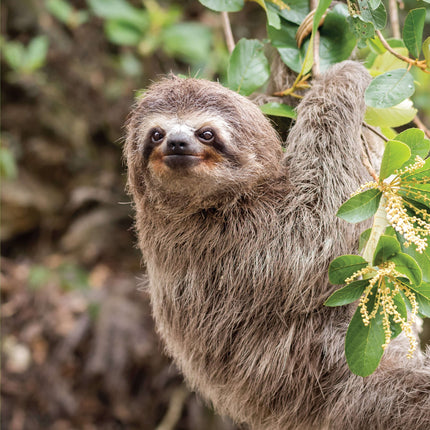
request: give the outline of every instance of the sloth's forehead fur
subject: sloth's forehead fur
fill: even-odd
[[[178,113],[150,114],[144,118],[142,124],[143,129],[146,131],[156,128],[161,128],[167,133],[183,132],[187,134],[191,134],[200,129],[206,127],[210,127],[216,129],[217,133],[222,135],[225,139],[229,137],[231,132],[231,125],[222,117],[215,115],[211,112],[192,111],[188,112]]]
[[[240,125],[243,115],[242,108],[245,107],[251,110],[256,109],[252,102],[217,83],[199,79],[183,79],[171,76],[152,85],[145,94],[140,106],[145,111],[145,115],[149,118],[158,116],[173,117],[180,118],[197,127],[206,121],[212,121],[216,118],[224,120],[224,125],[229,124],[235,126]]]

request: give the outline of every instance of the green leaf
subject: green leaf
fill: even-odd
[[[375,35],[375,28],[373,23],[365,21],[360,15],[355,15],[353,16],[348,16],[347,20],[353,31],[355,35],[358,39],[365,40],[373,38]]]
[[[430,248],[428,247],[421,253],[417,253],[415,244],[411,244],[407,247],[403,246],[406,241],[404,237],[400,233],[396,232],[397,239],[400,243],[401,247],[403,253],[407,254],[413,258],[417,263],[419,265],[422,272],[422,279],[426,282],[430,282]]]
[[[236,12],[242,9],[244,5],[244,0],[198,0],[201,4],[214,11],[221,12],[219,11],[232,12]]]
[[[424,159],[428,156],[430,149],[430,141],[426,139],[423,131],[419,129],[415,128],[410,128],[397,135],[395,139],[396,140],[404,143],[410,148],[411,154],[410,158],[401,166],[401,169],[406,166],[415,162],[416,155]]]
[[[319,0],[315,12],[313,20],[312,31],[314,35],[317,30],[322,17],[327,9],[330,5],[332,1],[333,0]]]
[[[270,70],[269,63],[264,54],[264,44],[258,40],[254,40],[240,39],[231,55],[228,68],[228,84],[229,88],[243,95],[249,95],[267,82],[270,75]]]
[[[361,15],[364,21],[371,22],[377,30],[381,30],[385,27],[387,19],[387,15],[385,7],[382,1],[377,8],[373,9],[370,4],[369,0],[358,0],[359,7],[360,9]]]
[[[416,286],[420,285],[422,278],[422,273],[420,268],[414,259],[410,256],[404,253],[400,252],[387,260],[394,262],[396,266],[395,269],[396,270],[407,277],[410,281],[412,286]]]
[[[402,101],[411,96],[415,90],[413,76],[405,69],[399,69],[390,71],[374,78],[365,92],[365,101],[368,106],[379,108],[385,108],[397,105]]]
[[[394,305],[395,305],[397,310],[401,316],[405,319],[407,319],[407,310],[406,305],[403,299],[401,294],[396,294],[393,298]],[[402,329],[400,323],[396,323],[393,316],[391,314],[389,318],[390,319],[391,339],[393,339],[399,335],[402,331]]]
[[[333,284],[341,284],[345,283],[345,280],[359,270],[368,266],[368,262],[362,257],[357,255],[345,255],[338,257],[331,262],[329,268],[329,281]]]
[[[405,20],[403,28],[403,40],[411,55],[416,58],[419,58],[421,47],[424,26],[425,22],[426,15],[426,11],[423,7],[418,9],[414,9],[409,12]]]
[[[6,61],[11,68],[15,70],[20,70],[24,61],[25,54],[25,48],[21,43],[12,41],[5,43],[3,51],[3,55]]]
[[[356,44],[356,39],[347,21],[347,17],[349,16],[347,7],[343,4],[337,4],[334,8],[327,13],[324,23],[320,29],[320,67],[322,71],[326,70],[332,65],[347,59],[349,58]]]
[[[426,317],[430,319],[430,283],[424,282],[418,287],[410,285],[408,287],[416,293],[416,298],[419,308],[419,312]]]
[[[348,365],[351,371],[355,374],[364,377],[372,374],[378,366],[384,352],[382,346],[385,342],[385,335],[381,315],[378,311],[376,315],[370,322],[368,326],[364,325],[360,311],[360,308],[357,308],[348,328],[345,340],[345,353]],[[368,309],[372,309],[375,303],[376,287],[373,290],[373,295],[369,295]]]
[[[379,189],[370,189],[353,196],[340,207],[336,215],[341,218],[351,223],[355,223],[363,221],[369,218],[377,211],[382,194]]]
[[[426,38],[422,46],[422,49],[424,56],[426,62],[427,68],[430,68],[430,37],[429,37],[427,38]]]
[[[398,69],[404,68],[405,62],[395,56],[390,52],[386,51],[381,54],[376,56],[372,65],[370,72],[372,76],[376,76],[386,72]],[[408,50],[404,47],[392,48],[395,52],[406,57],[408,56]]]
[[[381,2],[381,0],[368,0],[369,4],[372,9],[377,9]]]
[[[384,153],[382,159],[379,177],[381,181],[393,174],[398,169],[410,158],[411,151],[407,145],[399,141],[393,140],[389,140],[386,144]]]
[[[428,213],[430,208],[430,184],[420,184],[415,184],[407,186],[409,187],[404,186],[399,189],[398,194],[405,197],[407,201],[410,200],[414,203],[415,206],[424,206]]]
[[[107,38],[113,43],[124,46],[137,46],[144,36],[144,33],[138,29],[135,25],[131,24],[127,21],[121,20],[107,20],[105,23],[105,30]]]
[[[323,305],[330,307],[340,306],[352,303],[360,298],[368,284],[369,284],[369,280],[359,280],[353,282],[346,286],[334,292],[326,301]]]
[[[405,99],[400,104],[387,108],[376,108],[367,106],[364,119],[370,125],[377,127],[398,127],[407,124],[413,120],[417,113],[417,109],[413,108],[413,102],[409,99]]]
[[[212,38],[211,32],[207,26],[198,23],[188,22],[182,22],[168,27],[163,33],[163,48],[169,55],[180,58],[192,64],[208,61],[209,53],[211,48]]]
[[[4,147],[0,147],[0,177],[8,179],[15,179],[17,176],[17,168],[15,158],[12,152],[8,148]]]
[[[283,20],[281,22],[281,28],[278,30],[270,26],[267,27],[267,33],[272,45],[277,49],[282,60],[289,68],[299,74],[305,57],[306,49],[308,43],[303,44],[299,50],[295,37],[297,26]]]
[[[412,172],[407,172],[402,175],[401,176],[402,179],[407,179],[409,182],[414,181],[418,182],[423,180],[429,177],[430,175],[430,158],[427,158],[425,162],[423,167]]]
[[[62,22],[69,26],[74,27],[78,26],[82,24],[88,20],[88,11],[79,11],[73,8],[69,3],[64,0],[49,0],[45,3],[48,11],[55,17]]]
[[[272,9],[266,7],[266,11],[267,21],[268,25],[273,27],[277,29],[280,29],[281,27],[281,21],[280,17],[278,13]]]
[[[361,252],[365,247],[370,236],[372,228],[369,228],[362,232],[359,239],[359,248],[358,250],[361,254]]]
[[[260,110],[265,114],[267,115],[284,117],[291,118],[295,119],[297,116],[297,114],[293,107],[290,106],[285,104],[274,102],[270,102],[272,103],[267,103],[261,106],[260,105]]]
[[[149,25],[149,20],[146,11],[133,7],[131,4],[124,0],[88,0],[89,5],[95,15],[108,20],[125,21],[132,25],[136,26],[137,30],[145,31]]]
[[[306,17],[309,12],[309,4],[308,0],[285,0],[285,2],[289,7],[281,9],[276,5],[270,2],[266,3],[267,10],[270,10],[276,13],[287,21],[295,24],[300,25]]]
[[[48,44],[49,44],[47,36],[38,36],[31,40],[27,48],[22,67],[26,71],[30,72],[40,68],[44,65],[46,58],[48,50]]]
[[[394,257],[397,253],[401,251],[401,247],[399,241],[394,237],[385,235],[381,235],[377,244],[376,248],[374,252],[373,261],[373,265],[379,265],[386,261],[392,257]]]

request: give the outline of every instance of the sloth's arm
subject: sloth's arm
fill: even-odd
[[[340,255],[355,253],[359,231],[364,230],[363,226],[354,226],[334,216],[340,205],[363,183],[371,180],[361,160],[362,149],[361,130],[365,108],[364,92],[371,79],[364,66],[354,62],[346,61],[333,67],[320,78],[315,80],[312,86],[298,107],[298,118],[289,135],[285,157],[285,165],[291,186],[291,192],[288,202],[289,217],[285,234],[289,235],[289,242],[293,244],[291,252],[291,263],[295,273],[299,275],[297,282],[307,285],[312,292],[311,297],[315,298],[318,293],[322,293],[321,300],[327,297],[327,283],[320,281],[325,278],[330,260]],[[322,304],[319,299],[315,305]]]

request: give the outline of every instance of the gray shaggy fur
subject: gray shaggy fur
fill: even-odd
[[[149,290],[158,331],[171,355],[192,387],[213,404],[216,410],[256,429],[430,429],[430,377],[429,356],[416,352],[414,360],[406,360],[407,344],[401,336],[390,344],[377,371],[367,379],[355,376],[348,369],[344,354],[344,338],[354,307],[326,308],[322,304],[336,288],[327,282],[328,263],[336,256],[356,252],[358,234],[364,227],[351,225],[335,217],[336,210],[362,182],[370,180],[361,162],[361,127],[364,111],[363,93],[370,79],[362,65],[344,61],[315,81],[298,108],[298,119],[289,136],[286,154],[281,152],[279,139],[268,121],[250,101],[214,83],[201,80],[170,78],[153,85],[131,115],[125,152],[128,164],[130,190],[134,198],[139,242],[150,279]],[[155,114],[185,116],[203,111],[225,119],[233,132],[227,148],[241,160],[239,167],[223,160],[196,178],[192,174],[172,176],[168,181],[178,181],[179,187],[171,187],[149,170],[142,156],[146,116]]]

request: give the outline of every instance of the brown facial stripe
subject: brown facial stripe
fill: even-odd
[[[153,170],[157,173],[162,173],[167,167],[163,161],[164,155],[159,147],[151,149],[147,162],[151,164]],[[200,156],[202,163],[208,166],[213,167],[218,163],[222,162],[225,156],[211,147],[207,147],[204,151]]]

